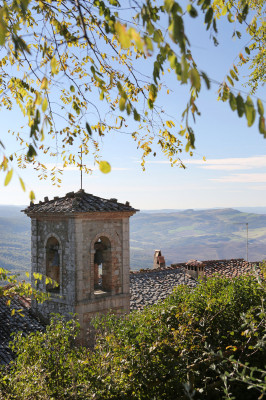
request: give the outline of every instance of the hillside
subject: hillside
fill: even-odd
[[[258,261],[266,259],[266,215],[242,212],[232,209],[211,209],[207,210],[196,210],[153,212],[139,212],[130,219],[131,268],[136,269],[152,267],[154,250],[158,248],[162,250],[168,264],[176,262],[183,262],[193,258],[200,260],[232,258],[246,258],[246,221],[249,225],[249,261]],[[30,270],[30,219],[19,211],[24,207],[0,206],[0,266],[16,272]]]
[[[152,267],[154,249],[161,249],[167,264],[184,261],[195,258],[199,260],[241,258],[246,258],[246,223],[248,223],[249,233],[249,261],[258,261],[266,258],[266,215],[262,215],[251,213],[246,213],[231,209],[211,209],[209,210],[189,210],[177,212],[151,213],[139,213],[131,219],[131,267],[138,269],[142,267]]]
[[[14,272],[18,272],[29,271],[30,267],[30,250],[31,246],[30,237],[30,220],[22,213],[20,211],[22,207],[8,206],[0,206],[0,266]]]

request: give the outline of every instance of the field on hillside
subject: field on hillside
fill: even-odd
[[[262,214],[246,213],[231,209],[212,209],[208,210],[191,210],[167,212],[139,212],[130,219],[130,241],[131,269],[138,269],[152,267],[154,250],[161,249],[167,264],[186,261],[194,258],[200,260],[232,258],[246,258],[246,223],[248,223],[249,233],[249,244],[248,248],[250,261],[260,261],[266,258],[266,215]],[[21,207],[14,207],[0,206],[0,266],[15,272],[29,271],[30,267],[30,219],[20,212]]]

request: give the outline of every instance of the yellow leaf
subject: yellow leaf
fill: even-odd
[[[44,98],[42,105],[42,111],[45,112],[48,106],[48,103],[47,98]]]
[[[33,201],[35,199],[35,195],[33,191],[30,191],[30,192],[29,196],[31,201]]]
[[[55,57],[53,57],[50,63],[51,67],[51,70],[52,74],[56,74],[57,72],[57,61]]]
[[[15,309],[12,309],[11,314],[12,317],[15,313]]]
[[[11,180],[12,178],[13,173],[13,169],[12,169],[8,171],[4,182],[4,186],[7,186]]]
[[[116,22],[115,26],[115,30],[120,44],[123,49],[126,49],[130,47],[131,43],[130,37],[126,29],[126,26],[118,22]]]
[[[42,97],[39,92],[38,94],[37,92],[36,97],[36,101],[35,101],[37,105],[40,105],[42,102]]]
[[[28,278],[29,276],[29,272],[27,272],[25,273]]]
[[[48,81],[46,77],[44,77],[41,84],[41,89],[45,89],[45,91],[48,87]]]
[[[26,190],[24,182],[20,176],[19,179],[19,180],[22,188],[25,193]]]
[[[110,172],[111,170],[111,164],[110,166],[109,162],[105,161],[101,161],[99,164],[99,168],[101,172],[106,174]]]

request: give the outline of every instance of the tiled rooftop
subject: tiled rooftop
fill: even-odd
[[[20,297],[12,298],[10,306],[7,303],[9,299],[8,297],[0,297],[0,365],[7,364],[15,357],[9,347],[9,343],[12,339],[12,333],[16,333],[21,332],[25,335],[38,330],[45,330],[44,326],[32,313],[30,309],[30,304],[27,300],[19,299]],[[15,315],[10,315],[13,309],[15,310]],[[17,311],[21,310],[20,313]]]
[[[179,263],[168,266],[155,269],[145,269],[137,271],[131,271],[130,280],[131,300],[130,304],[131,310],[141,310],[146,306],[151,305],[163,300],[172,293],[175,287],[181,284],[185,284],[194,287],[198,282],[187,273],[185,268],[187,263]],[[242,259],[234,259],[232,260],[214,260],[199,262],[194,259],[192,264],[199,264],[205,266],[205,276],[210,277],[216,274],[230,278],[246,274],[253,274],[259,263],[250,263],[246,262]],[[190,260],[191,265],[192,260]]]
[[[69,214],[93,212],[130,212],[134,213],[139,210],[137,210],[130,206],[129,202],[124,203],[120,203],[115,199],[105,199],[86,193],[82,188],[77,192],[72,192],[68,193],[63,197],[54,197],[54,199],[50,200],[46,197],[41,201],[35,204],[31,202],[30,206],[23,210],[27,215],[42,214]]]

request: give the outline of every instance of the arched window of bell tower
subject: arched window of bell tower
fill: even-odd
[[[105,236],[101,236],[94,244],[94,291],[99,291],[110,292],[112,289],[112,260],[111,243],[109,239]]]
[[[56,238],[52,236],[47,240],[46,247],[46,275],[47,277],[52,279],[54,283],[47,283],[46,286],[46,290],[47,292],[56,293],[60,293],[60,247],[59,242]]]

